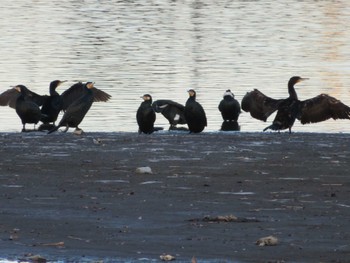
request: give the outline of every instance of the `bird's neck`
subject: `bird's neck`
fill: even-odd
[[[58,91],[57,93],[56,88],[58,87],[54,86],[50,86],[50,90],[49,91],[51,96],[56,95],[58,95]]]
[[[289,98],[296,99],[297,101],[298,97],[294,87],[294,84],[288,84],[288,88]]]
[[[196,100],[195,96],[190,96],[188,99],[188,101],[195,101]]]

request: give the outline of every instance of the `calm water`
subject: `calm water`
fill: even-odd
[[[25,84],[31,89],[42,94],[48,93],[48,83],[54,79],[69,80],[60,90],[63,90],[76,81],[94,80],[97,86],[114,96],[109,103],[95,103],[82,123],[81,128],[91,131],[137,131],[135,114],[144,93],[151,93],[154,99],[172,99],[184,104],[187,99],[187,89],[194,88],[197,92],[197,98],[206,111],[208,119],[207,131],[219,130],[222,121],[217,107],[224,91],[230,88],[239,100],[251,89],[258,88],[266,94],[276,98],[287,97],[287,81],[293,75],[308,77],[309,81],[299,84],[298,92],[300,99],[306,99],[324,92],[336,97],[350,106],[350,32],[348,28],[350,21],[350,4],[349,0],[337,1],[269,1],[180,0],[126,1],[68,0],[53,1],[35,0],[2,0],[0,27],[0,92],[16,84]],[[307,125],[296,124],[293,131],[328,132],[350,132],[350,121],[343,120]],[[7,107],[0,107],[0,131],[21,131],[21,123],[14,110]],[[240,116],[241,131],[261,131],[267,124],[251,118],[246,112]],[[161,115],[157,115],[156,125],[168,127],[167,121]]]

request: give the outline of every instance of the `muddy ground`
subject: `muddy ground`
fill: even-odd
[[[274,133],[206,133],[196,134],[160,132],[149,135],[139,135],[135,133],[86,133],[80,136],[60,133],[48,135],[38,132],[27,133],[0,133],[0,258],[12,260],[28,260],[33,256],[39,255],[48,261],[77,262],[109,262],[160,261],[160,255],[169,254],[175,257],[176,262],[191,262],[192,256],[199,262],[350,262],[350,134]],[[259,246],[255,243],[259,238],[271,235],[279,239],[276,246]],[[150,167],[153,173],[136,173],[138,167]]]

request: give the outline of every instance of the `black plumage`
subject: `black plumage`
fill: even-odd
[[[39,121],[43,116],[38,105],[32,100],[28,98],[32,96],[30,91],[23,85],[18,85],[14,88],[19,94],[19,95],[16,100],[15,105],[16,112],[20,118],[23,126],[22,131],[23,132],[27,131],[25,127],[26,124],[29,123],[37,124]]]
[[[160,113],[168,120],[170,125],[169,130],[177,129],[177,124],[186,124],[186,121],[184,116],[184,112],[185,106],[181,104],[171,100],[157,100],[152,103],[152,106],[155,112]]]
[[[136,118],[139,128],[139,133],[141,133],[150,134],[154,132],[154,123],[156,119],[156,114],[152,106],[152,96],[149,94],[145,94],[140,98],[143,98],[143,102],[140,105],[138,109],[136,114]]]
[[[230,91],[232,90],[226,90],[226,91],[223,96],[223,98],[220,102],[218,108],[221,113],[222,117],[224,121],[233,121],[237,122],[240,114],[241,112],[241,108],[239,102],[235,99],[234,94]]]
[[[92,105],[94,98],[94,94],[92,90],[94,87],[94,83],[90,82],[87,82],[80,91],[80,95],[77,99],[70,103],[67,107],[63,116],[58,125],[49,131],[49,133],[56,131],[60,127],[65,126],[67,131],[70,127],[75,128],[79,130],[78,124],[80,124]]]
[[[50,122],[54,125],[56,121],[59,114],[63,108],[63,100],[59,93],[56,91],[57,87],[66,81],[55,80],[50,83],[49,91],[50,95],[46,99],[42,106],[41,111],[44,116],[41,120],[44,124],[40,127],[50,127]]]
[[[191,133],[198,133],[202,132],[207,125],[207,120],[205,112],[201,104],[196,101],[196,92],[192,89],[190,89],[189,91],[188,89],[189,97],[185,105],[184,114],[188,127]]]
[[[221,127],[220,131],[240,131],[240,126],[237,121],[223,121]]]
[[[326,94],[321,94],[315,97],[302,101],[299,100],[294,87],[295,84],[306,79],[298,76],[293,76],[288,83],[288,89],[289,97],[285,99],[280,99],[276,100],[266,96],[258,90],[253,90],[252,92],[248,92],[244,97],[242,101],[242,109],[250,113],[252,117],[265,121],[273,112],[277,110],[277,113],[271,125],[265,128],[264,131],[268,129],[276,130],[280,131],[288,128],[290,133],[296,119],[300,120],[302,124],[320,122],[331,118],[336,119],[350,119],[350,108],[337,99]]]

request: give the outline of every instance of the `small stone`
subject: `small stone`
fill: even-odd
[[[153,173],[151,168],[149,167],[139,167],[136,169],[136,173],[143,174],[151,174]]]
[[[278,238],[273,236],[266,236],[268,237],[263,237],[259,239],[256,241],[256,245],[261,246],[274,246],[278,244]]]
[[[164,261],[170,261],[175,260],[175,257],[171,255],[167,254],[167,255],[164,254],[160,256],[160,259]]]

